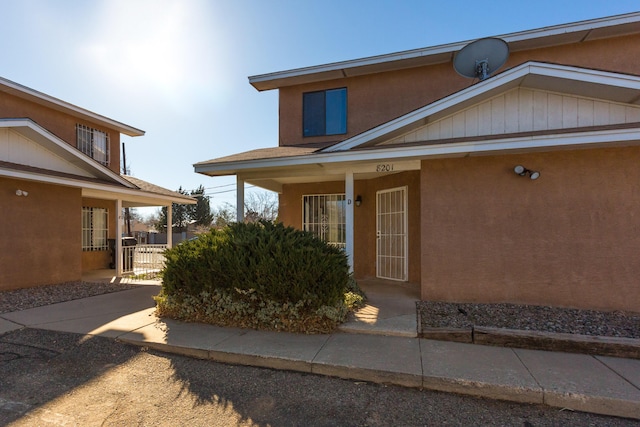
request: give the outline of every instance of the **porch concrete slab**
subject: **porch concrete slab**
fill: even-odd
[[[580,354],[551,352],[536,350],[513,349],[527,367],[536,380],[544,390],[544,403],[553,406],[588,412],[640,419],[640,390],[593,356]]]
[[[214,346],[209,356],[213,360],[230,363],[237,363],[279,369],[285,369],[306,372],[311,372],[311,366],[312,362],[320,350],[329,339],[330,335],[307,335],[282,332],[276,332],[249,330],[242,330],[242,332],[230,337]]]
[[[120,341],[138,345],[142,345],[159,350],[189,356],[208,359],[210,350],[220,343],[229,338],[243,333],[242,329],[216,327],[216,326],[197,323],[189,323],[168,319],[161,319],[155,318],[154,322],[133,330],[130,332],[117,336]]]
[[[636,359],[627,359],[614,357],[598,356],[594,356],[600,361],[637,388],[640,389],[640,360]]]
[[[146,285],[127,290],[80,299],[9,313],[2,314],[4,318],[13,322],[26,326],[35,326],[42,327],[47,324],[65,321],[76,320],[81,323],[83,319],[95,318],[101,316],[103,320],[110,317],[114,320],[125,315],[155,307],[155,302],[152,297],[160,292],[160,286]]]
[[[442,391],[476,395],[490,398],[531,403],[543,403],[543,394],[541,388],[514,352],[509,348],[485,346],[463,343],[420,339],[424,380],[424,387]]]
[[[422,387],[422,370],[419,343],[417,339],[387,336],[337,333],[331,336],[320,350],[313,361],[312,372],[320,374],[352,379],[357,379],[380,383],[390,383],[412,387]]]
[[[344,323],[339,327],[341,331],[351,333],[365,333],[390,336],[413,337],[417,337],[417,322],[415,313],[380,319],[367,318],[363,314],[357,315],[354,319]]]
[[[6,319],[0,317],[0,335],[14,330],[21,329],[23,326]]]

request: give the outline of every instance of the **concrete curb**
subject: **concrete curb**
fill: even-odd
[[[640,419],[640,402],[623,398],[609,398],[605,396],[594,396],[581,393],[565,392],[540,385],[533,387],[520,387],[488,382],[433,375],[422,375],[345,365],[291,359],[280,357],[245,354],[214,350],[201,349],[171,345],[155,342],[145,342],[133,339],[117,338],[118,341],[163,352],[223,363],[233,364],[330,376],[350,380],[363,381],[466,395],[527,404],[541,404],[553,407],[575,410],[591,413],[634,419]]]
[[[595,336],[535,331],[529,331],[500,328],[474,326],[470,328],[423,328],[417,337],[428,339],[516,348],[577,353],[593,355],[640,359],[640,339],[600,336]]]

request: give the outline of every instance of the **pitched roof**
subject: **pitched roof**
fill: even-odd
[[[196,199],[190,196],[182,194],[178,192],[167,189],[148,182],[132,176],[126,175],[121,176],[141,190],[146,192],[156,194],[173,198],[173,199],[182,200],[186,203],[191,204],[196,203]]]
[[[295,85],[357,76],[375,73],[423,66],[452,61],[454,55],[471,41],[464,41],[453,43],[370,57],[259,75],[249,77],[250,84],[260,91]],[[506,41],[511,52],[613,37],[640,32],[640,12],[577,22],[496,36]]]
[[[196,166],[207,164],[216,164],[231,163],[247,161],[253,161],[263,159],[273,159],[300,156],[310,154],[318,150],[318,148],[311,146],[302,147],[298,146],[280,146],[278,147],[264,148],[252,150],[232,155],[200,162],[193,165]]]
[[[339,143],[320,149],[313,147],[280,147],[255,150],[195,164],[195,172],[213,176],[231,175],[251,171],[253,176],[264,174],[266,170],[282,170],[295,167],[297,173],[302,170],[310,174],[322,170],[326,172],[331,165],[373,162],[381,158],[398,160],[467,155],[473,153],[482,153],[529,149],[553,149],[589,145],[625,143],[637,143],[639,123],[623,125],[553,130],[554,138],[548,138],[549,131],[542,134],[527,132],[520,134],[489,135],[460,140],[426,141],[409,144],[384,145],[383,143],[420,127],[434,118],[440,118],[478,103],[511,89],[520,87],[559,92],[640,106],[640,76],[635,76],[560,65],[535,62],[527,62],[425,106]]]
[[[59,111],[97,123],[116,130],[128,136],[141,136],[145,134],[144,131],[114,120],[104,116],[74,105],[7,79],[0,77],[0,92],[4,92],[50,108]]]

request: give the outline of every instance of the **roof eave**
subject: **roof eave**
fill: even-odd
[[[270,90],[288,86],[335,79],[385,71],[389,71],[448,62],[452,60],[456,53],[471,41],[453,43],[399,52],[395,53],[277,72],[249,77],[249,83],[259,91]],[[496,36],[506,41],[509,45],[511,52],[618,36],[640,31],[640,12],[626,14],[560,25]]]
[[[117,121],[85,109],[61,100],[7,79],[0,77],[0,90],[5,92],[50,108],[96,123],[101,124],[112,129],[114,129],[123,134],[132,137],[145,135],[145,131],[136,128]]]

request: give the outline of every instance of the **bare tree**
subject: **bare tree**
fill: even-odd
[[[249,192],[245,198],[245,222],[254,222],[258,220],[264,220],[274,222],[278,219],[278,194],[271,191]]]

